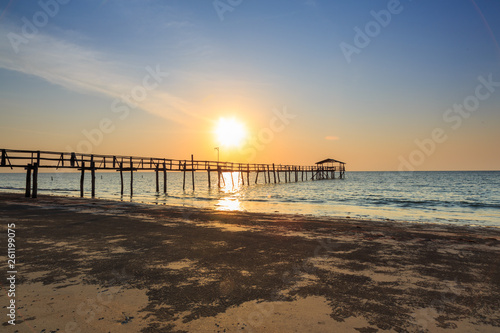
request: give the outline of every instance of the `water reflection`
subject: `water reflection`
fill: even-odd
[[[239,192],[242,188],[242,174],[239,172],[223,172],[221,179],[221,185],[220,192],[226,194],[232,194],[232,195],[219,198],[217,205],[216,203],[217,210],[230,211],[237,211],[242,210],[241,203],[239,199]]]
[[[221,182],[221,192],[226,193],[235,193],[241,190],[242,185],[241,180],[241,173],[239,172],[224,172],[222,173]]]
[[[241,206],[241,202],[240,201],[237,197],[231,196],[232,197],[228,197],[220,198],[216,206],[217,210],[228,211],[239,211],[243,210]]]

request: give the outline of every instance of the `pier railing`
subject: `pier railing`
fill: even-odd
[[[344,178],[345,163],[337,161],[339,166],[327,165],[317,165],[311,166],[272,164],[242,163],[195,160],[191,154],[191,159],[183,160],[149,157],[145,157],[114,155],[86,154],[71,152],[65,152],[1,149],[0,167],[9,168],[23,168],[27,170],[26,187],[26,196],[37,197],[37,178],[39,169],[75,169],[81,171],[80,193],[83,198],[83,187],[85,171],[91,171],[92,189],[92,197],[95,197],[95,172],[99,170],[110,170],[119,171],[121,176],[121,194],[123,194],[123,171],[131,172],[131,195],[133,191],[133,171],[156,171],[156,191],[159,192],[159,173],[163,172],[163,192],[167,193],[167,171],[179,171],[184,173],[183,182],[183,189],[185,189],[187,172],[192,172],[192,188],[195,189],[194,171],[208,171],[208,186],[211,187],[211,172],[218,172],[218,187],[221,188],[221,175],[225,172],[238,172],[246,175],[247,185],[250,185],[250,173],[256,173],[255,183],[257,183],[260,172],[264,174],[264,179],[266,183],[281,183],[280,175],[284,176],[284,182],[301,181],[307,180],[310,173],[310,180],[334,179],[336,170],[339,174],[339,178]],[[241,176],[241,180],[245,186],[245,177]],[[31,177],[33,181],[33,186],[31,186]]]

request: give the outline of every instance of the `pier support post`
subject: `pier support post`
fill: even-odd
[[[32,187],[33,185],[32,192],[32,198],[37,198],[38,177],[38,168],[39,164],[38,163],[34,163],[33,170],[33,182]]]
[[[131,156],[130,159],[130,173],[131,171],[130,178],[130,195],[132,198],[133,194],[133,161]]]
[[[250,185],[249,180],[250,169],[249,168],[249,164],[247,164],[247,185]]]
[[[210,171],[211,173],[210,166],[208,166],[207,177],[208,175],[208,187],[210,190],[211,186],[211,176]]]
[[[195,189],[195,173],[194,162],[194,158],[192,154],[191,156],[191,160],[192,176],[192,188],[194,192]]]
[[[95,174],[95,162],[92,161],[91,164],[91,197],[94,198],[95,196],[95,179],[96,181]]]
[[[217,165],[217,169],[218,181],[218,188],[220,191],[221,185],[221,169],[219,165]]]
[[[256,174],[255,183],[256,185],[258,181],[259,169],[257,165]]]
[[[29,198],[31,193],[31,176],[32,164],[28,164],[26,168],[27,172],[26,177],[26,186],[25,197]]]
[[[84,185],[85,167],[85,162],[82,161],[81,169],[80,186],[80,197],[84,197]]]
[[[156,193],[159,193],[159,168],[157,164],[155,169],[156,183]]]
[[[274,182],[276,185],[276,173],[275,166],[274,162],[272,166],[273,168],[273,174]]]
[[[183,171],[183,190],[185,190],[185,186],[186,170],[186,162],[184,162]]]
[[[123,163],[121,163],[120,166],[119,172],[120,172],[121,188],[121,196],[123,196],[124,191],[123,174]]]
[[[163,186],[164,184],[163,189],[165,195],[167,192],[167,175],[166,164],[164,161],[163,166]]]

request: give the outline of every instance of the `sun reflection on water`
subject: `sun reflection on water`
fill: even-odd
[[[239,172],[223,172],[222,175],[220,182],[221,182],[220,192],[226,194],[232,194],[229,196],[221,197],[216,205],[217,210],[230,211],[239,211],[243,210],[241,203],[239,199],[239,192],[242,188],[242,174]]]
[[[238,172],[224,172],[222,173],[221,182],[221,192],[230,194],[232,193],[236,193],[240,191],[242,187],[241,178],[241,174]]]
[[[242,209],[240,200],[236,197],[226,197],[219,199],[219,200],[217,204],[217,210],[226,211],[240,211],[244,209]]]

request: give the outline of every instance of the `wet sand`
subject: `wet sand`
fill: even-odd
[[[0,198],[2,276],[7,275],[7,224],[15,223],[16,239],[16,326],[7,324],[8,286],[4,277],[1,284],[2,332],[362,332],[500,332],[500,229],[493,228],[387,222],[311,217],[295,215],[224,212],[188,208],[146,205],[100,200],[41,196],[37,199],[27,199],[18,194],[1,193]]]

